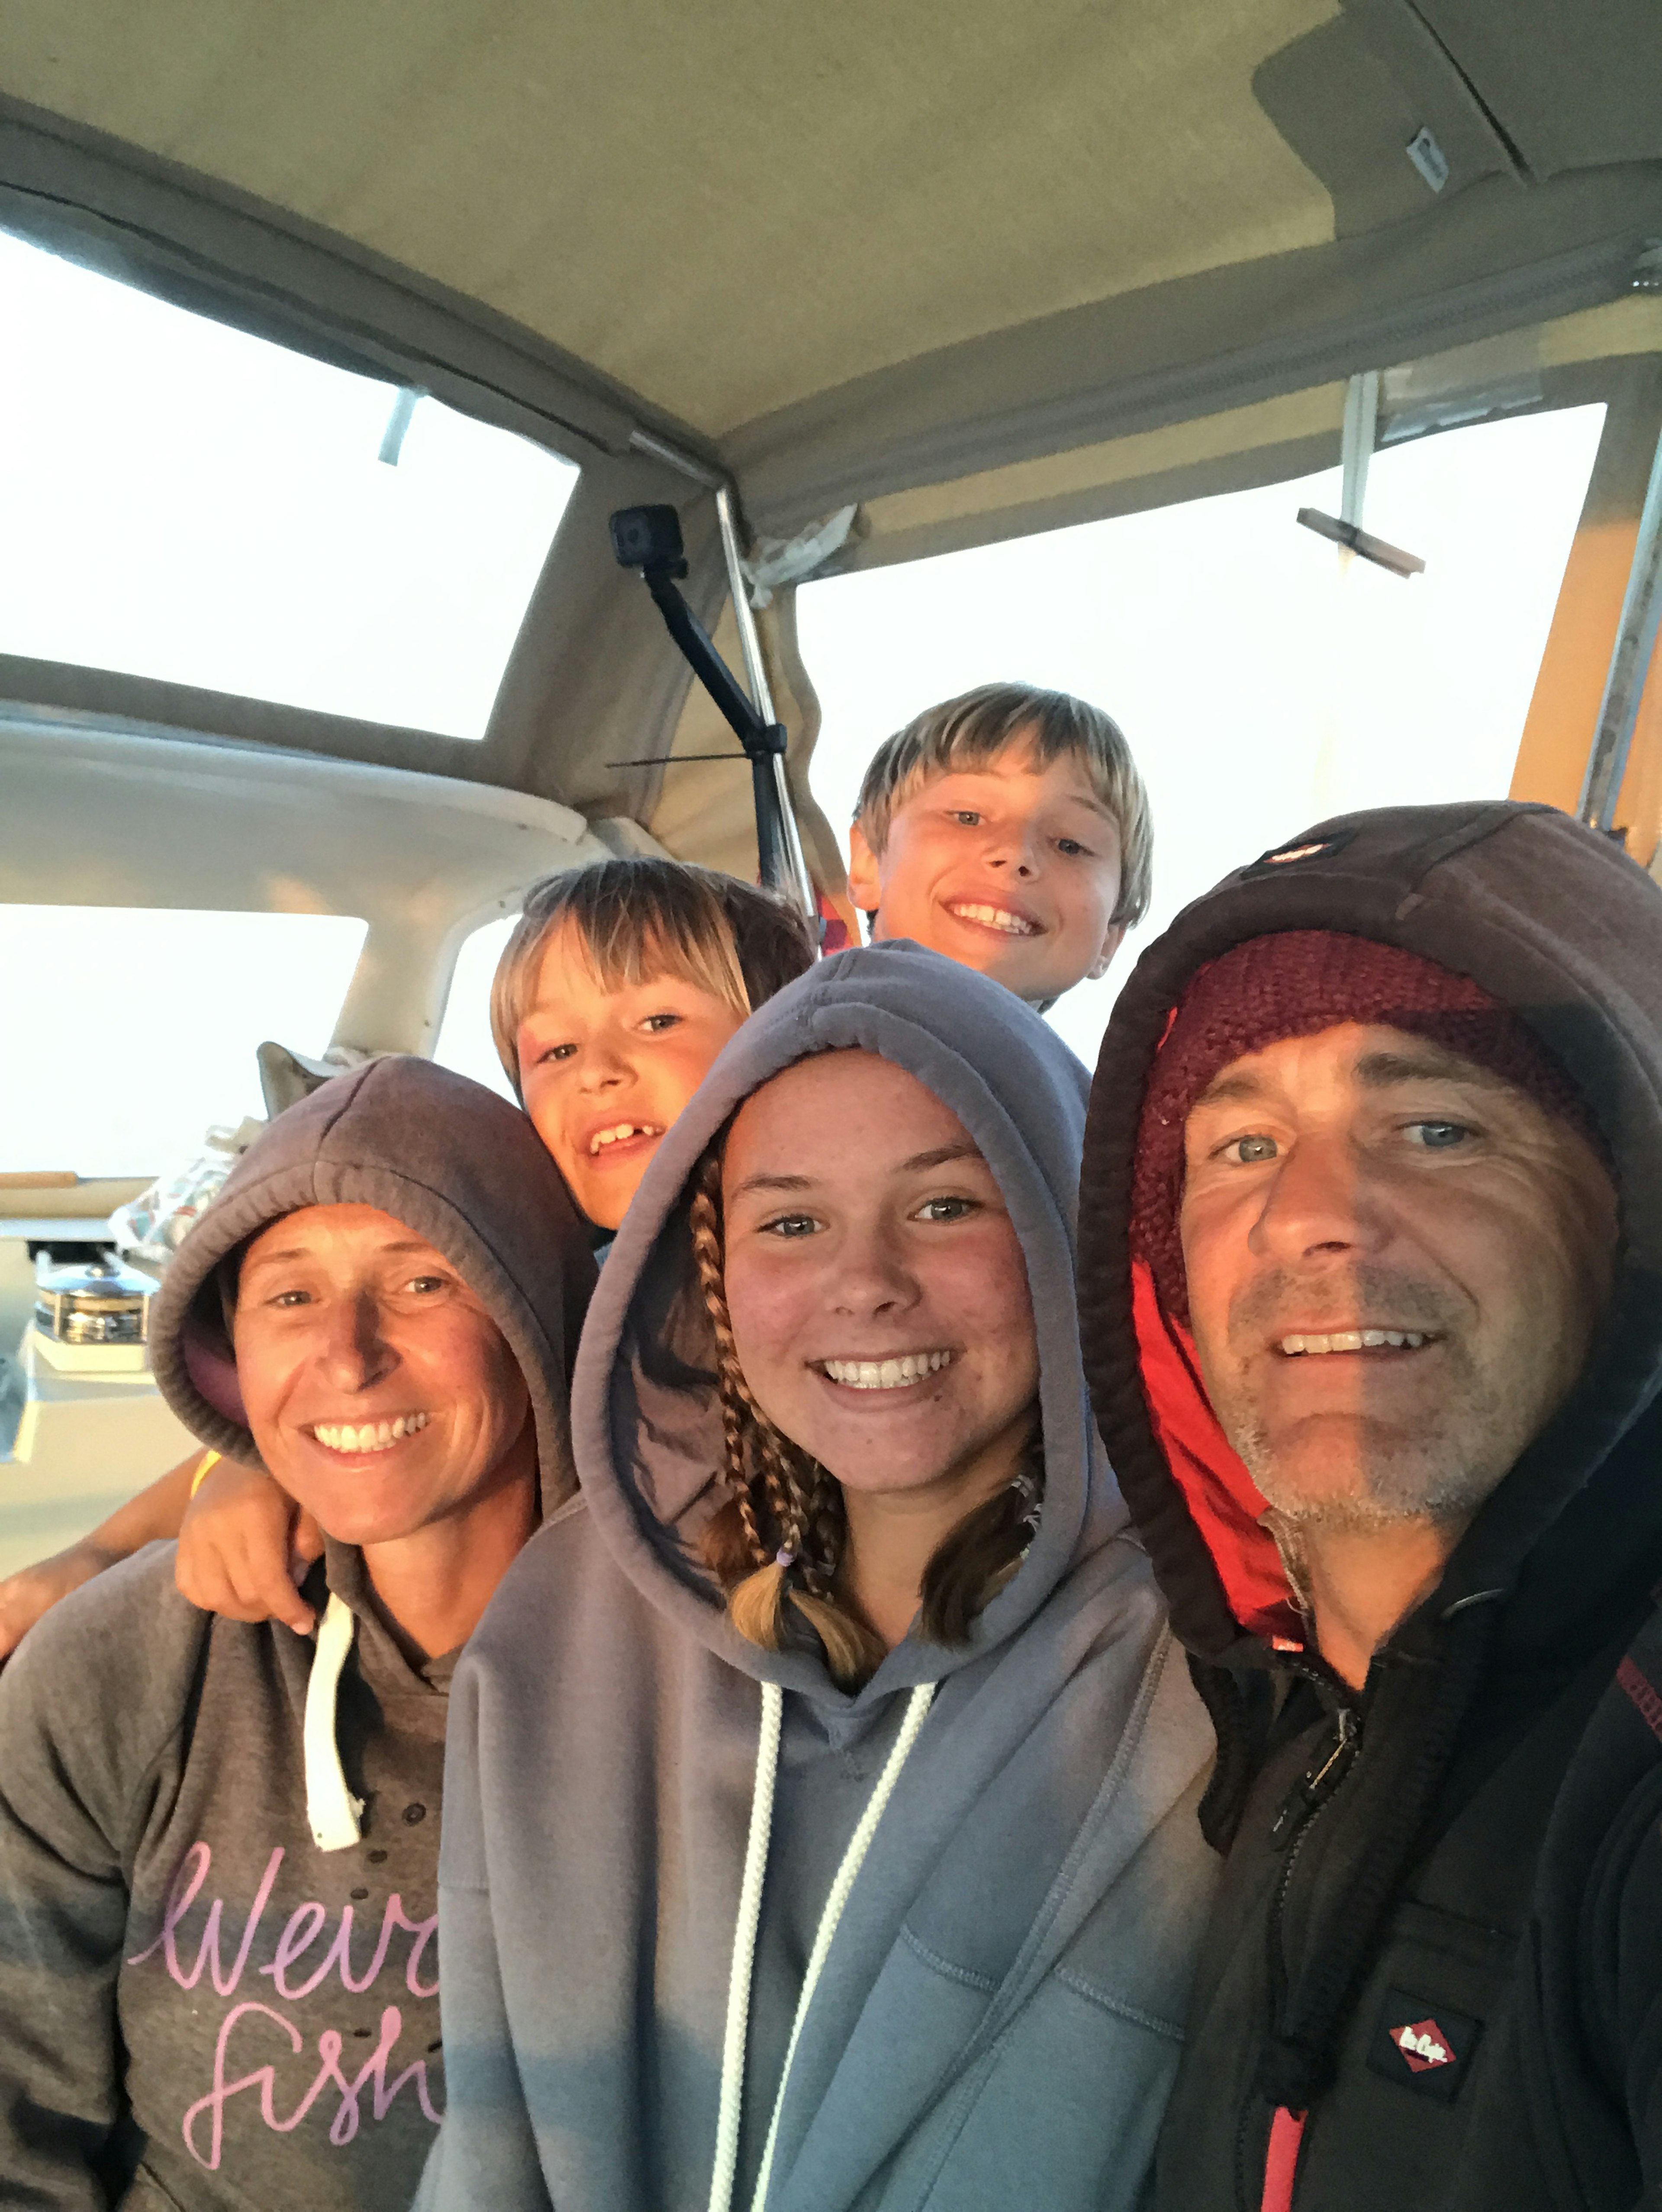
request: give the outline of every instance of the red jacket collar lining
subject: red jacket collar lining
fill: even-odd
[[[1266,1503],[1224,1436],[1200,1381],[1193,1341],[1188,1332],[1161,1309],[1148,1264],[1136,1261],[1132,1266],[1134,1318],[1142,1386],[1155,1437],[1212,1559],[1233,1613],[1242,1626],[1282,1648],[1304,1648],[1306,1638],[1274,1540],[1260,1523]]]

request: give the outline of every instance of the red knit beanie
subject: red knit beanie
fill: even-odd
[[[1186,1327],[1189,1315],[1179,1221],[1184,1174],[1184,1127],[1191,1105],[1213,1079],[1233,1060],[1277,1042],[1345,1024],[1384,1025],[1424,1036],[1502,1077],[1598,1144],[1596,1123],[1568,1075],[1508,1007],[1453,970],[1389,945],[1333,931],[1293,931],[1249,939],[1196,973],[1177,1006],[1148,1079],[1140,1124],[1132,1199],[1133,1255],[1148,1263],[1163,1309]]]

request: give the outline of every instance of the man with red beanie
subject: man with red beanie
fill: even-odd
[[[1160,2163],[1160,2212],[1624,2212],[1662,2199],[1662,893],[1610,842],[1548,809],[1503,803],[1381,811],[1325,823],[1233,874],[1147,952],[1114,1011],[1093,1091],[1081,1188],[1081,1327],[1099,1424],[1218,1731],[1219,1760],[1201,1819],[1227,1867],[1202,1955]]]

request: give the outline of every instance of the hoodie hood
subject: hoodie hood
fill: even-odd
[[[859,1047],[909,1072],[958,1116],[984,1156],[1007,1202],[1026,1257],[1038,1341],[1047,1487],[1040,1525],[1022,1567],[980,1616],[970,1644],[953,1651],[910,1638],[889,1656],[861,1697],[940,1678],[1014,1636],[1040,1608],[1073,1563],[1123,1527],[1125,1515],[1094,1435],[1080,1366],[1075,1299],[1075,1206],[1087,1076],[1073,1054],[1033,1012],[989,980],[903,939],[835,955],[767,1002],[730,1042],[658,1150],[611,1251],[588,1321],[574,1385],[573,1427],[588,1509],[627,1577],[687,1634],[750,1676],[840,1700],[819,1654],[761,1651],[732,1629],[713,1579],[697,1562],[697,1538],[724,1494],[710,1472],[723,1463],[713,1344],[685,1225],[690,1181],[706,1150],[746,1097],[795,1062],[825,1051]]]
[[[153,1310],[151,1356],[158,1386],[174,1413],[208,1447],[245,1463],[260,1465],[225,1345],[219,1264],[272,1222],[302,1207],[365,1204],[400,1220],[447,1257],[493,1317],[521,1368],[534,1408],[544,1516],[574,1490],[567,1383],[594,1270],[586,1227],[527,1116],[477,1083],[418,1057],[393,1055],[333,1079],[277,1117],[243,1156],[174,1259]]]
[[[1449,1561],[1442,1583],[1391,1639],[1392,1647],[1433,1661],[1441,1656],[1440,1631],[1468,1603],[1498,1608],[1502,1638],[1545,1645],[1645,1568],[1662,1534],[1655,1482],[1636,1479],[1662,1377],[1662,894],[1611,841],[1543,806],[1492,803],[1373,811],[1326,821],[1236,872],[1184,912],[1143,957],[1114,1009],[1093,1085],[1081,1189],[1081,1316],[1087,1371],[1102,1431],[1183,1638],[1202,1659],[1252,1663],[1304,1640],[1273,1541],[1258,1523],[1264,1503],[1210,1412],[1188,1335],[1131,1248],[1132,1191],[1144,1097],[1176,1007],[1197,970],[1246,939],[1288,931],[1334,931],[1403,949],[1468,979],[1513,1012],[1576,1085],[1611,1163],[1620,1204],[1621,1242],[1613,1298],[1579,1386],[1492,1495]]]
[[[422,2203],[428,2212],[510,2203],[633,2212],[767,2204],[776,2212],[1006,2212],[1042,2173],[1047,2212],[1129,2212],[1146,2203],[1146,2161],[1177,2057],[1190,1960],[1214,1875],[1195,1816],[1212,1740],[1093,1434],[1079,1359],[1072,1219],[1087,1077],[1043,1021],[998,985],[903,941],[837,954],[766,1002],[739,1031],[657,1150],[600,1274],[574,1380],[574,1435],[582,1490],[514,1562],[459,1666],[451,1704],[441,1864],[446,2024],[452,2096]],[[735,1632],[696,1540],[726,1489],[712,1340],[686,1232],[689,1181],[740,1102],[805,1057],[861,1048],[910,1073],[962,1121],[998,1182],[1025,1253],[1039,1352],[1047,1492],[1032,1547],[959,1648],[904,1636],[855,1693],[836,1685],[816,1643],[768,1653]]]

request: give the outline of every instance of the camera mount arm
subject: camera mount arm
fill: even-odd
[[[783,725],[764,720],[720,655],[703,625],[677,586],[687,572],[678,512],[672,505],[655,505],[618,510],[610,519],[612,542],[618,564],[639,572],[679,649],[737,738],[752,767],[760,875],[764,884],[795,900],[813,917],[816,907],[802,858],[784,775],[787,733]]]

